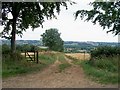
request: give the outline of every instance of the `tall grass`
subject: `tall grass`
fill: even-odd
[[[40,54],[39,57],[39,63],[37,64],[34,62],[27,61],[24,57],[18,60],[13,60],[11,59],[9,54],[7,54],[6,53],[5,58],[4,55],[3,56],[4,58],[2,59],[2,74],[3,78],[7,77],[14,76],[21,74],[31,73],[34,72],[39,71],[51,64],[56,60],[56,54],[50,54],[52,55],[44,54]],[[18,57],[23,57],[21,55]]]
[[[45,53],[47,54],[42,53],[44,54],[39,54],[39,60],[41,63],[42,64],[47,64],[45,65],[53,64],[55,62],[57,55],[58,54],[52,53]]]
[[[114,73],[118,72],[118,64],[119,66],[118,61],[120,57],[120,56],[116,55],[112,56],[110,56],[108,57],[104,56],[100,58],[95,58],[94,60],[90,60],[89,63],[90,64],[95,67],[99,69],[103,69],[111,72],[116,72]]]
[[[115,55],[111,57],[110,56],[108,57],[104,56],[100,57],[95,57],[94,60],[83,60],[85,61],[76,59],[74,57],[68,56],[67,57],[71,59],[72,59],[74,64],[82,66],[83,69],[85,74],[86,74],[87,77],[95,81],[104,84],[102,83],[107,84],[111,83],[113,84],[120,83],[119,79],[120,81],[120,77],[119,74],[120,70],[117,68],[120,67],[119,59],[120,57],[119,55]]]
[[[85,74],[91,78],[91,79],[96,81],[100,83],[109,84],[110,83],[115,84],[119,82],[118,79],[119,78],[120,80],[120,78],[117,71],[113,71],[113,69],[118,68],[114,66],[110,68],[105,68],[104,64],[105,66],[105,63],[101,64],[101,62],[97,62],[97,63],[98,67],[100,63],[101,66],[104,66],[104,69],[102,68],[97,67],[97,66],[95,67],[88,62],[90,61],[82,61],[81,64],[82,68],[83,67]],[[112,62],[108,61],[107,66],[109,62],[111,65],[111,63]]]
[[[63,53],[57,53],[57,60],[58,60],[62,63],[67,63],[67,61],[65,59],[65,54]]]
[[[119,69],[118,69],[120,65],[119,58],[120,60],[120,47],[115,47],[106,46],[102,47],[99,47],[91,51],[91,59],[90,61],[86,61],[82,62],[82,64],[80,65],[82,65],[84,70],[86,74],[95,78],[95,80],[98,80],[99,82],[106,83],[117,83],[119,82],[120,84],[119,78],[120,80],[120,76],[118,75],[119,73]]]

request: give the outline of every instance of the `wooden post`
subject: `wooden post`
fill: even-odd
[[[34,53],[34,60],[35,62],[35,58],[36,54],[35,56],[35,50]]]
[[[37,53],[37,57],[36,55],[37,61],[38,64],[38,50]]]

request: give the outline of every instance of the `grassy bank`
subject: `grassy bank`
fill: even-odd
[[[100,83],[109,84],[110,83],[114,84],[118,83],[118,75],[117,71],[116,73],[108,71],[108,70],[96,68],[90,65],[88,61],[85,61],[81,63],[82,66],[86,75],[90,77],[88,78],[92,78],[91,79]]]
[[[34,72],[39,71],[53,63],[54,63],[54,62],[56,59],[57,55],[55,54],[51,54],[53,53],[49,54],[45,53],[47,54],[40,54],[39,57],[39,63],[37,64],[34,62],[27,61],[25,58],[21,58],[21,60],[17,60],[13,61],[12,59],[9,59],[9,55],[7,56],[5,57],[7,58],[3,58],[2,63],[2,74],[3,78],[7,77],[14,76],[21,74],[30,73]]]
[[[119,82],[120,84],[120,81],[118,81],[118,77],[120,80],[120,76],[118,74],[118,57],[116,56],[112,56],[114,57],[106,57],[98,58],[94,60],[94,63],[88,60],[81,61],[79,60],[73,59],[73,62],[74,64],[82,66],[83,69],[85,74],[86,74],[86,76],[94,81],[105,84],[110,84],[108,83],[117,84]],[[74,57],[67,57],[72,59]]]

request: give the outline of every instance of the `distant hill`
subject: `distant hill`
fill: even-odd
[[[89,42],[91,41],[85,42],[78,42],[70,41],[66,41],[65,43],[64,41],[65,52],[79,52],[83,50],[90,51],[90,50],[95,48],[99,46],[110,46],[115,47],[113,46],[118,46],[118,43],[114,42]]]
[[[77,42],[71,41],[67,41],[63,43],[65,44],[63,45],[79,45],[92,46],[107,46],[105,45],[110,46],[115,46],[119,44],[116,42],[91,42],[93,41],[89,42],[91,41],[83,42]]]
[[[118,43],[116,42],[89,42],[91,41],[84,42],[70,41],[65,41],[64,44],[65,52],[70,52],[68,51],[72,52],[70,51],[74,52],[82,50],[86,50],[89,51],[94,48],[100,46],[114,46],[112,47],[117,46],[118,46]],[[19,45],[27,44],[32,45],[38,46],[42,46],[42,41],[38,40],[16,40],[16,44]],[[10,45],[10,41],[8,40],[2,40],[2,42],[0,42],[0,45],[5,44],[6,44]]]
[[[91,41],[84,42],[70,41],[64,41],[64,45],[67,46],[67,45],[70,46],[68,45],[73,46],[79,46],[77,45],[82,46],[107,46],[105,45],[111,46],[115,46],[119,44],[116,42],[91,42],[93,41],[89,42]],[[42,45],[42,41],[38,40],[16,40],[16,44],[22,45],[25,44],[38,45],[36,46]],[[3,42],[0,42],[0,46],[2,44],[6,44],[10,45],[10,41],[8,40],[0,40]]]
[[[38,40],[16,40],[16,44],[19,45],[28,44],[32,45],[41,46],[42,45],[42,41]],[[7,44],[10,45],[10,41],[8,40],[2,40],[2,43],[0,43],[0,45],[3,44]]]

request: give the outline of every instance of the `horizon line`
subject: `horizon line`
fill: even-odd
[[[110,43],[119,43],[119,41],[116,42],[116,41],[76,41],[76,40],[63,40],[64,42],[110,42]],[[7,40],[7,39],[0,39],[0,42],[1,40]],[[25,39],[25,40],[31,40],[32,41],[31,39]],[[24,40],[24,39],[19,39],[19,40]],[[17,39],[16,41],[18,41]],[[39,41],[38,39],[37,41]],[[34,40],[33,40],[34,41]]]

